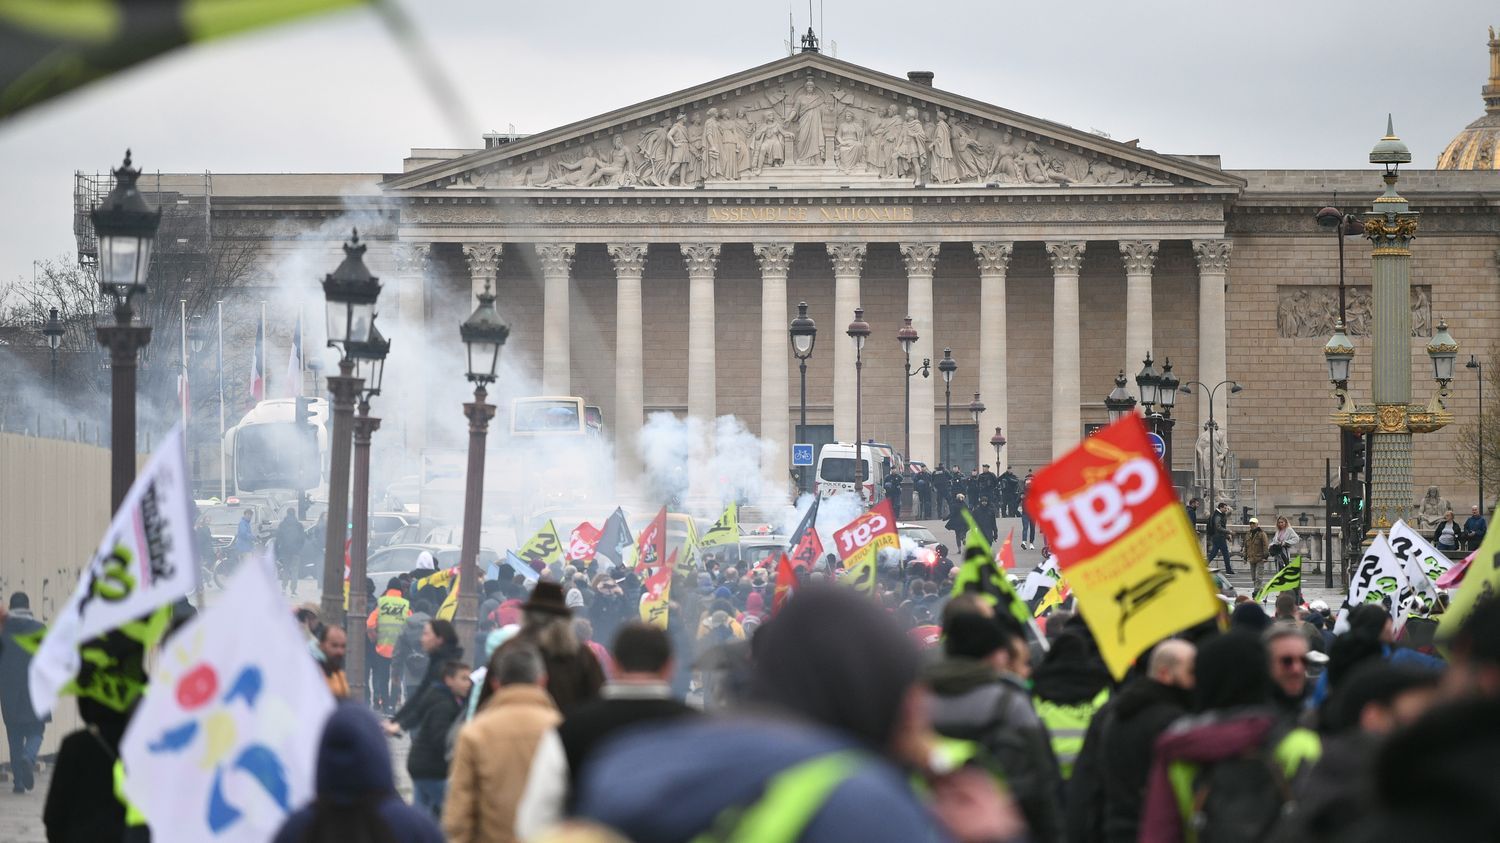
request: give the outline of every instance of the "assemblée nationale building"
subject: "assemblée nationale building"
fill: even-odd
[[[659,410],[706,419],[730,413],[776,445],[766,472],[785,478],[791,441],[849,441],[856,435],[855,352],[844,332],[859,306],[874,331],[863,353],[862,435],[903,449],[903,353],[895,335],[908,316],[919,335],[911,360],[931,359],[933,376],[911,378],[911,456],[933,465],[947,438],[951,463],[992,463],[994,430],[1005,432],[1003,461],[1022,474],[1066,450],[1107,417],[1104,402],[1119,371],[1133,379],[1148,351],[1184,383],[1235,380],[1244,391],[1218,390],[1214,413],[1230,452],[1219,464],[1258,512],[1318,510],[1326,457],[1337,463],[1338,440],[1322,348],[1337,318],[1337,235],[1319,228],[1314,213],[1338,197],[1344,211],[1360,213],[1382,189],[1378,170],[1225,170],[1213,155],[1172,155],[1018,113],[936,86],[930,72],[895,76],[808,51],[536,135],[486,137],[484,149],[413,149],[398,173],[213,175],[212,225],[264,241],[268,268],[290,233],[324,230],[352,207],[375,218],[366,262],[383,281],[382,329],[397,339],[426,324],[447,337],[473,306],[469,294],[492,284],[513,334],[504,354],[534,371],[545,394],[578,394],[601,406],[620,453],[629,454],[644,417]],[[1500,82],[1490,79],[1485,116],[1458,136],[1436,168],[1403,170],[1401,190],[1421,216],[1412,274],[1414,400],[1425,402],[1433,385],[1424,349],[1441,317],[1470,352],[1486,357],[1500,331],[1496,260],[1500,239]],[[1461,373],[1449,403],[1459,424],[1415,441],[1416,489],[1434,485],[1463,507],[1473,498],[1457,471],[1457,428],[1477,411],[1474,384]],[[1352,237],[1347,241],[1348,327],[1357,348],[1354,382],[1368,392],[1370,244]],[[1191,478],[1209,405],[1198,389],[1177,402],[1173,467]],[[787,330],[801,300],[819,328],[808,374],[809,430],[797,433],[798,373]],[[959,365],[951,384],[951,425],[944,425],[945,387],[935,368],[947,348]],[[399,433],[409,450],[425,445],[424,424],[412,420]],[[976,426],[967,409],[977,392],[986,409]],[[421,354],[420,341],[397,342],[402,354]],[[1386,115],[1371,114],[1372,144]]]

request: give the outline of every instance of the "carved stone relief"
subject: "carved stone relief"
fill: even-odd
[[[1277,332],[1280,338],[1325,339],[1332,334],[1338,314],[1338,294],[1336,286],[1283,285],[1278,287]],[[1365,286],[1346,286],[1346,333],[1351,336],[1369,336],[1373,325],[1373,301],[1371,287]],[[1412,336],[1427,337],[1432,336],[1431,289],[1430,285],[1412,285],[1410,292],[1412,315]]]
[[[995,128],[978,116],[949,111],[930,103],[899,105],[896,96],[885,91],[853,92],[834,76],[822,83],[809,78],[795,85],[770,86],[719,101],[707,108],[660,113],[641,126],[622,127],[608,137],[576,149],[527,160],[511,160],[457,178],[448,186],[464,188],[535,187],[547,188],[676,187],[755,181],[847,182],[848,178],[933,185],[986,184],[1026,186],[1171,184],[1162,174],[1125,162],[1063,149],[1049,141],[1020,137],[1008,127]]]

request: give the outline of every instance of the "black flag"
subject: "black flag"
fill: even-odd
[[[604,560],[610,568],[620,566],[629,550],[635,543],[622,508],[617,508],[606,521],[602,529],[595,553],[596,559]]]
[[[823,547],[815,526],[819,505],[821,498],[815,497],[789,542],[787,555],[793,567],[813,570],[823,553]]]

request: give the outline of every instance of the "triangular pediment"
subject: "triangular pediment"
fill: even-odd
[[[387,191],[684,189],[827,188],[989,188],[1012,189],[1176,187],[1240,189],[1242,181],[1196,160],[1165,155],[847,63],[820,53],[800,53],[724,78],[481,151],[436,163],[387,179]]]

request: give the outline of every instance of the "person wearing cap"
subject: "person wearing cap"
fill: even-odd
[[[1261,566],[1267,561],[1269,554],[1269,540],[1267,534],[1261,526],[1258,518],[1253,517],[1249,519],[1249,528],[1244,539],[1244,551],[1246,563],[1251,569],[1253,588],[1258,592],[1262,583]]]
[[[597,697],[605,679],[603,670],[590,648],[578,640],[571,622],[573,612],[567,604],[563,590],[559,584],[543,580],[538,582],[522,607],[522,628],[517,638],[530,643],[540,651],[546,664],[546,688],[564,715],[574,706]]]

